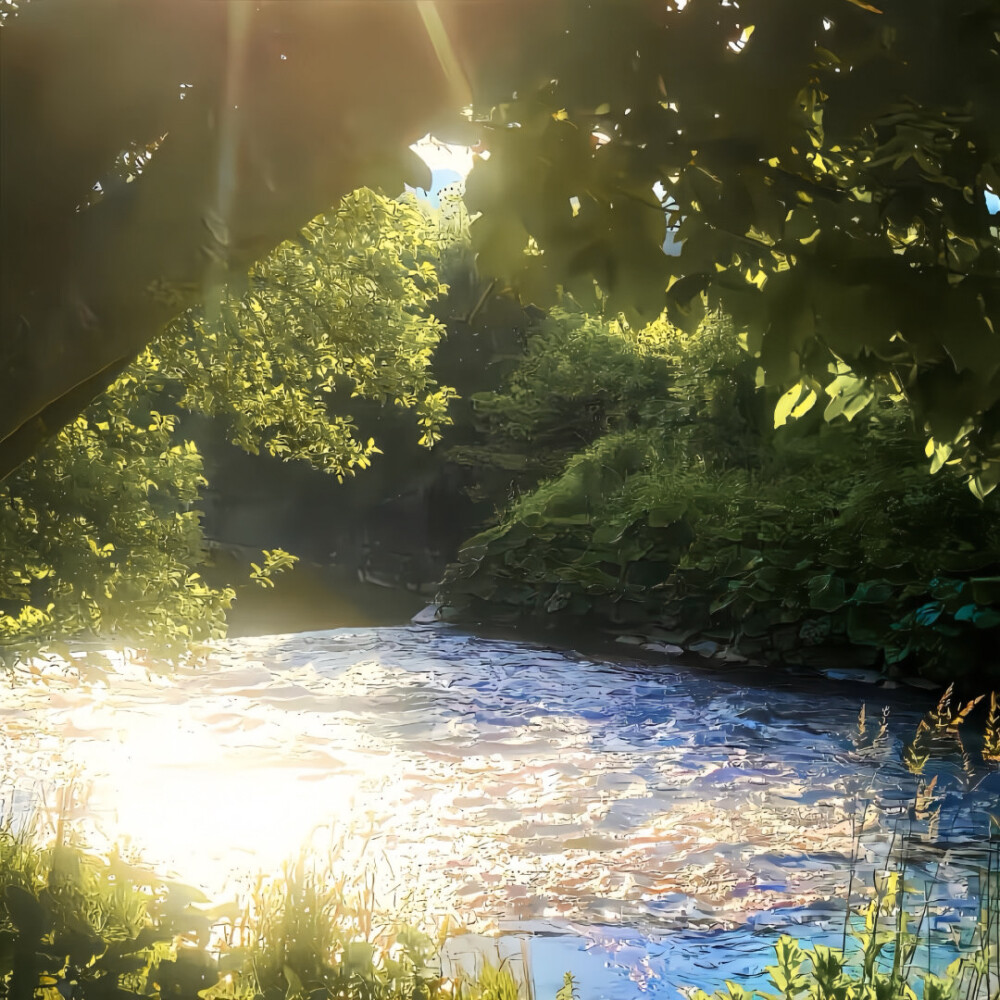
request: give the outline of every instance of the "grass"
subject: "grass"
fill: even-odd
[[[331,865],[303,855],[274,877],[261,877],[243,902],[214,906],[197,890],[159,878],[154,872],[115,855],[101,858],[66,840],[43,846],[26,830],[15,831],[9,823],[0,828],[0,1000],[125,1000],[155,996],[168,1000],[505,1000],[533,1000],[508,969],[482,965],[474,974],[442,972],[441,947],[458,928],[443,922],[433,934],[379,912],[368,879],[335,874]],[[573,993],[560,991],[560,1000],[569,1000]]]

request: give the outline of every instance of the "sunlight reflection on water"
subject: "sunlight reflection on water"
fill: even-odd
[[[344,844],[343,864],[371,867],[383,903],[408,901],[417,911],[454,914],[473,929],[530,928],[539,934],[532,953],[571,968],[580,955],[646,993],[697,976],[702,986],[736,974],[763,950],[756,933],[804,920],[815,934],[839,937],[852,857],[859,886],[886,854],[893,813],[913,794],[913,779],[899,764],[902,742],[911,735],[919,714],[898,697],[881,744],[859,751],[852,738],[861,699],[855,688],[799,690],[675,667],[603,663],[531,645],[477,638],[441,627],[347,630],[220,642],[206,666],[164,678],[127,663],[107,686],[88,687],[55,670],[6,691],[1,708],[4,770],[8,788],[34,788],[45,802],[70,778],[89,791],[81,816],[95,836],[132,843],[145,859],[216,895],[238,890],[255,870],[273,871],[312,836]],[[941,784],[953,783],[952,819],[969,824],[977,803],[945,767]],[[871,801],[860,856],[855,847],[866,798]],[[671,930],[669,954],[654,941]]]

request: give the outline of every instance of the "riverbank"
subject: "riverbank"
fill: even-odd
[[[558,615],[518,615],[498,609],[493,615],[478,616],[459,614],[447,605],[427,603],[436,588],[407,589],[360,578],[355,569],[301,562],[275,578],[274,587],[265,591],[249,583],[241,585],[227,619],[229,638],[233,638],[347,627],[403,626],[413,621],[419,624],[443,623],[490,638],[529,641],[607,659],[630,658],[649,664],[681,664],[697,670],[759,678],[763,672],[777,682],[781,676],[839,681],[885,692],[901,686],[919,691],[940,692],[944,685],[918,677],[889,678],[879,671],[850,661],[842,647],[823,648],[824,662],[799,662],[792,656],[769,662],[737,653],[723,644],[650,625],[623,628],[591,619],[571,619]],[[213,548],[213,572],[221,578],[246,577],[250,560],[259,554],[228,546]]]

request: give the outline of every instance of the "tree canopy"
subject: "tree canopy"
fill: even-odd
[[[654,317],[665,305],[672,320],[692,330],[706,311],[721,306],[732,316],[761,368],[760,382],[783,389],[775,416],[779,423],[820,404],[829,418],[852,417],[873,398],[873,382],[886,382],[909,401],[925,434],[933,472],[945,464],[958,464],[981,497],[1000,482],[1000,220],[987,196],[1000,192],[1000,8],[996,0],[880,0],[878,6],[859,0],[679,0],[580,5],[564,30],[541,46],[524,45],[507,94],[482,114],[489,159],[475,168],[467,186],[470,210],[483,212],[473,231],[483,267],[508,276],[533,300],[547,304],[561,285],[583,301],[598,302],[605,314]],[[663,254],[665,210],[680,253]]]
[[[596,278],[603,310],[652,317],[666,304],[674,321],[694,325],[704,309],[724,305],[759,358],[762,380],[787,392],[778,415],[796,416],[823,399],[828,417],[853,416],[871,397],[872,380],[887,380],[914,406],[934,466],[957,463],[980,495],[1000,480],[1000,353],[997,224],[985,196],[1000,191],[1000,6],[996,0],[737,0],[527,4],[522,2],[367,4],[222,3],[35,0],[2,27],[3,190],[3,239],[1,473],[31,453],[39,440],[75,414],[176,311],[149,290],[164,281],[198,299],[358,183],[398,185],[406,172],[406,144],[471,100],[492,156],[470,178],[469,207],[484,214],[475,228],[482,267],[515,279],[526,298],[545,303],[558,285],[591,297]],[[662,255],[665,208],[681,253]]]
[[[348,192],[364,184],[397,194],[406,180],[426,186],[427,168],[406,148],[431,128],[453,128],[471,94],[458,65],[471,74],[550,16],[549,8],[522,0],[447,5],[440,13],[433,3],[307,3],[181,0],[97,0],[22,0],[0,23],[0,217],[0,478],[35,451],[40,441],[74,418],[183,307],[218,294],[219,288]],[[163,282],[184,295],[183,303],[156,294]]]
[[[188,308],[77,417],[53,436],[0,487],[0,662],[26,660],[67,640],[121,641],[173,658],[184,657],[190,642],[223,634],[233,589],[208,584],[203,575],[207,558],[197,505],[205,482],[201,455],[178,421],[184,410],[218,418],[238,447],[306,462],[341,479],[367,466],[378,449],[375,439],[360,440],[345,401],[358,396],[414,411],[423,446],[431,446],[450,419],[446,410],[453,391],[437,384],[428,366],[445,327],[430,313],[435,299],[446,291],[438,270],[444,252],[457,238],[435,212],[409,196],[395,201],[362,188],[259,261],[238,288],[226,288],[216,309]],[[265,586],[269,573],[290,565],[289,555],[272,549],[250,575]],[[330,405],[335,395],[342,397],[336,414]]]
[[[224,418],[233,442],[349,476],[378,449],[326,403],[336,389],[414,410],[425,446],[438,439],[453,390],[436,382],[428,364],[443,330],[429,305],[441,291],[442,226],[414,202],[360,190],[327,216],[315,217],[358,178],[397,191],[413,162],[405,148],[439,116],[483,144],[467,190],[478,269],[494,279],[469,314],[507,286],[527,304],[572,306],[551,317],[506,393],[477,401],[488,439],[465,452],[539,492],[504,513],[471,577],[512,573],[508,542],[536,547],[539,517],[569,518],[570,549],[595,557],[591,528],[670,529],[679,469],[688,462],[693,510],[706,504],[706,566],[737,528],[713,529],[714,499],[728,519],[727,492],[775,462],[776,427],[813,437],[831,484],[804,503],[796,533],[829,549],[771,609],[787,627],[791,600],[808,633],[820,612],[835,631],[902,659],[967,632],[973,649],[996,625],[995,539],[985,527],[995,497],[915,561],[909,536],[891,553],[844,552],[841,536],[894,510],[911,530],[957,510],[958,476],[914,486],[909,463],[924,447],[932,473],[952,465],[981,502],[1000,481],[1000,108],[1000,0],[702,0],[401,5],[161,2],[34,0],[2,22],[3,197],[0,395],[0,476],[8,476],[1,628],[11,640],[101,628],[161,630],[142,601],[211,635],[228,596],[196,582],[198,456],[173,435],[175,408]],[[626,547],[578,578],[617,606],[634,580],[642,596],[697,559],[690,521],[654,561]],[[740,563],[731,579],[732,602],[698,604],[699,623],[738,637],[761,608],[756,568]],[[794,454],[740,532],[769,552],[799,470]],[[868,607],[892,592],[899,616],[935,634],[900,643],[896,619],[872,626]],[[514,600],[538,601],[552,566],[532,550]],[[138,582],[136,622],[115,624],[113,603]],[[119,508],[100,484],[126,465]],[[944,547],[958,549],[951,580],[934,575]],[[728,409],[712,381],[720,370],[738,397]],[[173,554],[160,562],[129,557],[153,546]],[[723,477],[701,490],[713,450]]]

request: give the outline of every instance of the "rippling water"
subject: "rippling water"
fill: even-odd
[[[309,837],[345,844],[342,863],[372,868],[383,901],[456,916],[475,929],[508,932],[526,948],[538,997],[553,996],[565,969],[579,973],[587,997],[675,996],[680,983],[710,988],[760,970],[771,938],[783,930],[840,945],[848,887],[860,893],[893,846],[902,847],[916,781],[901,765],[901,751],[926,706],[898,692],[775,675],[731,674],[628,662],[604,662],[529,644],[474,637],[445,626],[331,631],[235,640],[219,644],[205,667],[161,678],[130,662],[104,684],[84,686],[65,673],[49,671],[6,690],[0,709],[7,794],[20,808],[29,794],[45,809],[69,780],[90,790],[80,821],[110,840],[126,838],[147,857],[212,892],[227,891],[255,868],[273,869]],[[936,857],[935,922],[962,928],[975,910],[963,864],[1000,799],[998,774],[968,775],[957,758],[933,763],[942,810],[938,834],[953,847],[944,867]],[[892,704],[884,736],[873,744],[881,707]],[[857,738],[861,702],[867,702],[867,738]]]

